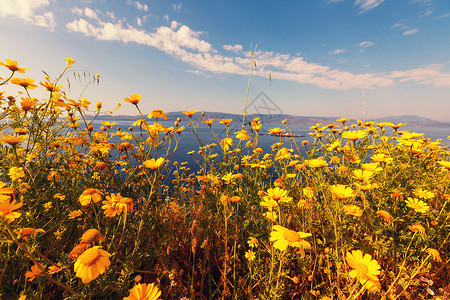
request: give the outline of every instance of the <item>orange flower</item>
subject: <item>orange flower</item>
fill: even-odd
[[[194,108],[194,110],[188,110],[183,112],[183,114],[184,114],[189,117],[193,117],[191,116],[193,115],[197,112]]]
[[[147,284],[141,284],[139,283],[132,288],[128,297],[125,297],[124,300],[157,300],[161,294],[161,291],[153,284],[155,283]]]
[[[19,143],[28,139],[29,138],[25,135],[14,136],[5,134],[0,138],[0,142],[4,143],[4,142],[9,144],[9,145],[13,146]]]
[[[212,124],[214,120],[213,119],[209,119],[205,121],[204,122],[204,123],[210,126],[212,125],[210,124]]]
[[[101,274],[105,272],[106,268],[110,267],[110,259],[109,261],[110,254],[104,250],[97,246],[92,248],[88,249],[79,256],[76,261],[74,265],[74,269],[77,277],[81,278],[83,283],[87,283],[91,281],[97,277]]]
[[[83,192],[79,197],[79,199],[78,199],[81,205],[84,206],[89,205],[89,204],[91,200],[95,203],[99,202],[102,198],[101,196],[103,193],[97,189],[91,188],[84,190]]]
[[[104,204],[101,209],[105,209],[104,214],[110,217],[113,217],[121,214],[124,209],[126,213],[130,212],[130,214],[133,210],[134,205],[133,204],[132,199],[125,197],[121,197],[120,193],[116,194],[112,193],[111,196],[107,196],[105,201],[101,202]]]
[[[392,217],[389,212],[388,212],[384,210],[380,210],[376,212],[376,215],[381,219],[388,223],[391,223],[392,221]]]
[[[408,230],[409,229],[414,232],[419,232],[417,233],[425,234],[425,228],[420,224],[416,222],[416,223],[411,224],[413,225],[408,226]]]
[[[223,119],[218,123],[221,123],[227,125],[233,120],[231,119]]]
[[[101,234],[99,230],[95,229],[90,229],[85,231],[80,239],[80,244],[90,244],[100,240],[105,240],[104,236]]]
[[[159,168],[165,161],[166,160],[162,157],[161,157],[156,160],[153,158],[152,158],[149,160],[144,161],[143,164],[146,167],[152,169],[150,170],[155,170]]]
[[[152,116],[156,118],[162,118],[166,120],[167,118],[167,117],[163,111],[159,109],[154,109],[156,110],[152,110],[154,111],[148,115],[149,120]]]
[[[15,199],[12,202],[6,201],[0,201],[0,217],[4,218],[8,224],[9,223],[10,223],[21,216],[21,213],[13,211],[21,207],[22,207],[23,203],[16,203]]]
[[[241,130],[241,131],[235,133],[237,139],[242,140],[240,141],[245,140],[249,140],[252,138],[247,134],[249,133],[245,130]]]
[[[22,97],[21,100],[22,98],[21,106],[22,110],[27,111],[32,110],[36,103],[37,103],[37,99],[33,98],[34,99],[26,98]]]
[[[25,274],[25,276],[29,279],[27,280],[31,282],[37,277],[35,276],[39,276],[42,271],[39,266],[35,264],[31,267],[31,271],[27,271]]]
[[[5,59],[6,63],[4,63],[1,61],[0,60],[0,65],[7,67],[9,69],[14,72],[18,72],[23,74],[27,68],[19,68],[17,65],[17,61],[8,59]]]
[[[22,86],[23,87],[26,89],[29,88],[29,89],[33,89],[37,87],[38,86],[32,83],[36,82],[32,79],[30,78],[14,78],[10,80],[11,83]]]
[[[28,227],[21,229],[18,233],[19,239],[20,237],[23,241],[27,241],[27,240],[30,236],[34,237],[38,234],[41,233],[45,233],[45,230],[44,230],[40,228],[37,229],[29,227]]]
[[[61,86],[59,85],[55,86],[54,83],[46,81],[43,84],[40,80],[40,85],[41,85],[46,88],[47,91],[52,92],[56,92],[60,90],[61,88]]]
[[[138,104],[141,99],[142,101],[142,96],[139,94],[134,94],[129,97],[124,98],[124,101],[136,105]]]
[[[68,214],[68,218],[70,219],[74,219],[80,216],[81,214],[82,216],[82,211],[80,210],[75,210],[73,211]]]

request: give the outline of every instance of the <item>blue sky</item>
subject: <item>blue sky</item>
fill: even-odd
[[[157,108],[167,112],[190,109],[236,113],[242,114],[250,71],[251,49],[257,47],[249,97],[250,102],[263,91],[284,113],[307,116],[329,116],[367,119],[409,114],[450,122],[450,0],[309,0],[287,1],[187,1],[26,0],[0,0],[0,25],[2,35],[1,60],[7,58],[17,60],[20,66],[30,68],[25,75],[42,80],[42,70],[56,77],[64,67],[64,57],[75,58],[74,70],[101,74],[100,86],[91,86],[84,95],[93,102],[102,101],[106,110],[114,108],[115,104],[131,94],[140,93],[143,97],[141,108],[145,113]],[[71,84],[71,97],[77,98],[81,87],[69,73]],[[137,114],[132,105],[124,102],[117,114]]]

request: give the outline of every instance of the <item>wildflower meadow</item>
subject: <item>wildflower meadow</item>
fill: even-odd
[[[66,83],[75,61],[67,57],[65,69],[57,77],[45,76],[38,82],[25,76],[26,69],[10,58],[0,62],[0,86],[16,92],[0,92],[0,297],[7,299],[390,299],[450,299],[450,243],[449,239],[450,151],[442,140],[434,141],[419,133],[402,130],[403,124],[358,121],[342,118],[331,124],[318,124],[310,129],[311,140],[281,136],[292,133],[287,121],[262,132],[262,122],[258,118],[240,120],[241,130],[231,130],[231,119],[215,120],[196,110],[187,111],[169,127],[161,124],[168,115],[157,107],[151,112],[142,112],[139,103],[147,100],[139,94],[122,96],[123,105],[134,106],[140,117],[128,128],[117,128],[115,122],[96,120],[104,113],[101,102],[93,104],[83,95],[73,100]],[[188,130],[198,138],[198,149],[181,149],[178,144]],[[173,160],[176,151],[188,152],[199,166],[194,172],[186,162]],[[200,124],[209,126],[215,139],[206,145],[196,132]],[[270,151],[264,151],[258,144],[261,133],[274,135]],[[100,75],[89,75],[85,87],[100,82]],[[225,136],[215,134],[213,122],[224,128]],[[45,90],[47,97],[39,99],[32,95],[35,90]]]

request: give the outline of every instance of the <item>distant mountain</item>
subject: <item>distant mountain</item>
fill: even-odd
[[[285,114],[252,114],[246,116],[246,122],[250,122],[254,118],[259,117],[263,124],[282,124],[282,120],[287,120],[288,124],[305,125],[314,125],[318,123],[326,124],[335,123],[338,118],[334,117],[315,117],[297,116]],[[389,122],[396,124],[401,123],[407,123],[408,126],[414,126],[445,127],[450,127],[450,123],[442,122],[418,116],[410,115],[403,115],[401,116],[390,116],[368,121]],[[205,112],[204,119],[202,120],[213,119],[216,123],[223,119],[232,119],[232,122],[242,123],[243,115],[217,112]],[[118,115],[98,115],[97,120],[109,121],[120,120],[125,120],[134,121],[140,119],[140,116]],[[178,118],[184,121],[188,121],[190,119],[180,111],[166,113],[168,119],[165,121],[170,121],[174,122]],[[193,115],[193,119],[197,121],[202,117],[202,112],[198,112]],[[351,119],[350,124],[355,122],[357,119]]]

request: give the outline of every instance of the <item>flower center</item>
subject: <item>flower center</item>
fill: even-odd
[[[286,230],[283,234],[283,238],[289,242],[296,242],[300,240],[300,237],[298,233],[294,231],[290,230]]]

